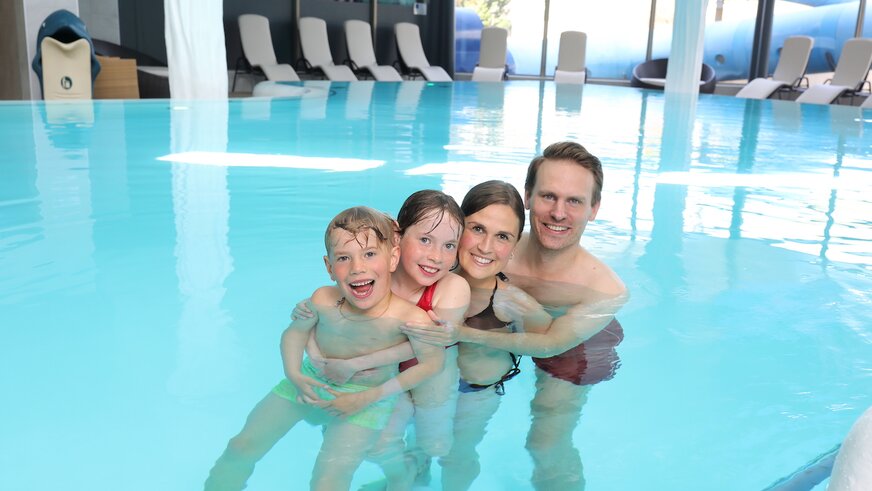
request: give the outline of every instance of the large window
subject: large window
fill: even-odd
[[[569,29],[587,33],[586,64],[590,78],[628,79],[635,65],[645,60],[647,54],[652,0],[456,0],[456,72],[470,73],[478,61],[481,27],[500,26],[509,30],[509,74],[552,77],[557,59],[560,33]],[[775,0],[769,54],[769,74],[773,71],[785,38],[792,35],[811,35],[815,41],[808,69],[812,85],[832,76],[844,42],[855,35],[860,0]],[[708,0],[706,15],[704,62],[714,68],[719,81],[743,82],[747,80],[751,63],[758,5],[758,0]],[[651,41],[651,58],[669,58],[676,0],[656,0]],[[548,11],[546,63],[543,70],[541,58],[546,4]],[[872,35],[872,25],[864,25],[865,37]],[[872,8],[866,7],[866,18],[872,18]]]
[[[557,60],[560,34],[570,30],[586,32],[587,42],[585,63],[591,78],[629,79],[633,67],[645,59],[650,11],[650,0],[609,0],[605,9],[601,1],[550,0],[549,21],[548,30],[546,76],[553,76]]]
[[[539,76],[541,66],[541,50],[544,27],[544,1],[528,0],[456,0],[455,21],[455,72],[471,73],[478,61],[481,27],[501,27],[508,30],[508,45],[507,62],[509,74]]]

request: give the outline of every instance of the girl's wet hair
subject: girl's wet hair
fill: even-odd
[[[340,229],[350,233],[358,240],[361,234],[366,234],[367,230],[372,230],[380,244],[386,244],[390,247],[394,245],[395,231],[394,221],[389,215],[374,209],[363,206],[348,208],[336,215],[329,224],[325,232],[324,241],[328,255],[332,253],[331,234],[334,230]]]
[[[459,226],[458,232],[464,228],[464,215],[454,198],[440,191],[434,190],[421,190],[410,195],[403,204],[398,214],[397,221],[400,235],[404,234],[409,227],[423,220],[431,217],[435,218],[434,228],[440,224],[447,214],[450,219],[456,221]]]
[[[525,223],[525,210],[523,201],[517,189],[512,185],[506,182],[498,180],[491,180],[479,184],[470,189],[465,196],[461,205],[461,209],[465,216],[469,216],[491,205],[498,204],[509,206],[515,213],[519,221],[518,238],[523,231]]]

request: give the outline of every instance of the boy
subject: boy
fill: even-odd
[[[253,410],[240,434],[233,438],[211,471],[205,486],[206,490],[242,489],[258,460],[291,428],[302,419],[325,424],[324,438],[309,485],[314,490],[348,490],[354,472],[390,417],[397,394],[410,389],[442,369],[444,349],[411,340],[419,364],[399,374],[393,365],[360,372],[342,386],[329,384],[303,354],[308,338],[313,334],[322,356],[330,358],[350,358],[364,355],[407,341],[398,327],[406,321],[429,322],[429,317],[421,309],[391,293],[391,273],[397,268],[399,253],[393,220],[386,215],[366,207],[355,207],[342,212],[332,220],[325,233],[326,254],[324,261],[334,285],[318,288],[310,298],[315,317],[294,321],[282,334],[281,351],[286,377]]]

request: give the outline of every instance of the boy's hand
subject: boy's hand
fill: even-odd
[[[304,404],[317,404],[325,401],[314,392],[313,387],[321,387],[319,388],[330,389],[322,383],[316,380],[301,374],[295,374],[288,377],[289,381],[296,387],[298,395],[297,396],[297,402]]]
[[[337,398],[317,404],[330,413],[343,417],[347,417],[360,411],[373,403],[377,401],[377,391],[369,389],[361,392],[351,393],[339,392],[328,388],[327,390]]]
[[[408,322],[400,326],[400,330],[407,335],[425,343],[437,346],[450,346],[458,342],[460,337],[460,327],[456,323],[441,320],[432,310],[426,312],[434,322],[428,323]]]
[[[297,321],[295,320],[314,318],[315,316],[314,312],[309,303],[311,300],[311,298],[306,298],[308,299],[301,300],[295,307],[292,313],[292,320]]]

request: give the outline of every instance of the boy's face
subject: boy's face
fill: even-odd
[[[335,282],[351,307],[364,311],[380,306],[383,301],[388,301],[391,284],[390,274],[396,269],[399,258],[399,247],[380,242],[374,232],[369,229],[356,236],[349,232],[341,229],[334,229],[330,235],[331,248],[328,256],[323,256],[329,275]]]

